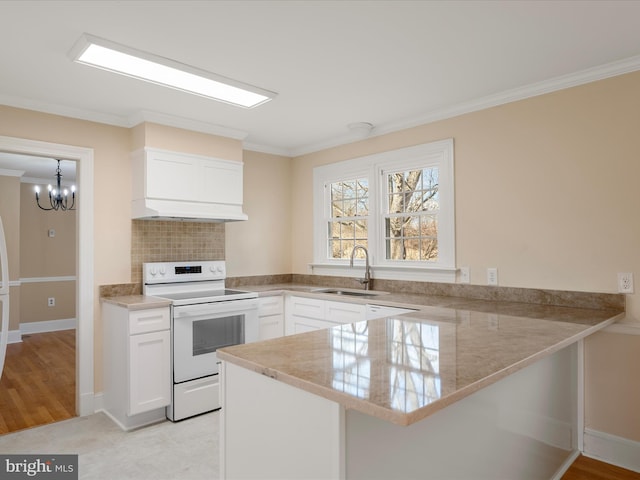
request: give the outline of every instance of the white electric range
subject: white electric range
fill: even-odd
[[[143,264],[143,294],[171,300],[171,343],[173,380],[172,403],[167,409],[167,418],[175,421],[220,408],[217,349],[227,346],[258,341],[258,293],[225,288],[226,266],[224,261],[195,261],[191,262],[156,262]]]

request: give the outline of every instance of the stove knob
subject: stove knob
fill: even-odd
[[[215,273],[216,269],[216,267],[212,265],[209,268],[209,270],[213,273]]]
[[[225,271],[224,270],[223,267],[219,266],[217,268],[217,272],[221,274]]]
[[[163,266],[161,266],[160,269],[160,274],[164,276],[166,273],[166,268]]]
[[[149,271],[152,276],[155,276],[157,273],[156,267],[155,266],[151,266]]]

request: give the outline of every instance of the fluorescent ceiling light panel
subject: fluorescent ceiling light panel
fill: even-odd
[[[276,97],[275,93],[230,79],[184,64],[89,35],[84,33],[69,54],[73,61],[183,91],[230,104],[247,108],[251,108],[262,104]]]

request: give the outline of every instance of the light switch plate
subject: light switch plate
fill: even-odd
[[[498,284],[498,272],[497,268],[488,268],[487,271],[487,284],[493,286],[497,286]]]

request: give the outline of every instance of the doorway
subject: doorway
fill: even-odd
[[[71,192],[76,182],[76,161],[64,160],[57,163],[56,159],[0,152],[0,184],[4,190],[0,207],[9,249],[11,280],[10,296],[11,324],[3,374],[0,380],[0,434],[6,433],[67,419],[76,415],[75,403],[76,389],[75,383],[76,271],[77,211],[71,200],[56,211],[45,186],[52,183],[57,191],[59,178],[61,192]],[[35,187],[40,189],[40,196],[35,195]],[[62,209],[75,208],[69,212]]]
[[[93,258],[94,254],[93,239],[93,191],[91,187],[93,183],[93,149],[11,137],[0,136],[0,151],[40,157],[50,157],[77,161],[78,185],[83,191],[77,200],[76,265],[76,308],[75,353],[76,400],[75,407],[77,415],[84,416],[94,413],[94,298],[97,292],[94,283]]]

